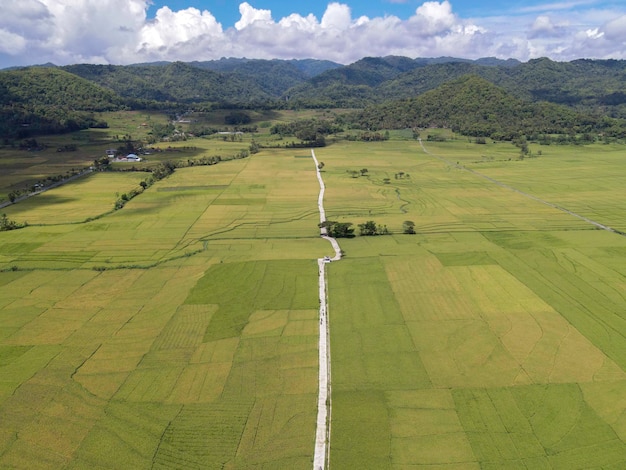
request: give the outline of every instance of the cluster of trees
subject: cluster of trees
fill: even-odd
[[[114,210],[118,210],[124,207],[126,203],[143,192],[146,189],[151,186],[156,182],[165,178],[172,174],[178,168],[207,165],[214,165],[224,161],[247,158],[251,153],[244,149],[229,157],[215,156],[204,156],[197,159],[190,159],[186,161],[179,161],[175,163],[170,161],[164,162],[151,169],[147,168],[138,169],[134,167],[129,171],[145,171],[150,172],[149,176],[139,183],[139,187],[117,196],[114,206]],[[96,168],[103,170],[110,168],[108,157],[103,157],[94,161]]]
[[[351,238],[355,237],[354,232],[353,224],[348,222],[340,222],[327,220],[317,225],[321,228],[326,228],[326,232],[330,237],[337,238]]]
[[[0,218],[0,232],[3,231],[15,230],[16,229],[22,228],[28,225],[29,224],[25,223],[21,224],[7,218],[6,214],[2,214]]]
[[[227,125],[234,125],[236,126],[241,125],[245,125],[251,123],[252,119],[248,113],[241,111],[233,111],[224,116],[224,120]]]
[[[390,233],[386,225],[381,225],[371,220],[358,225],[359,231],[360,236],[369,236],[386,235],[390,234]]]
[[[317,225],[321,228],[326,228],[327,234],[334,238],[354,238],[354,231],[353,224],[349,222],[340,222],[327,220]],[[391,233],[386,225],[377,224],[375,221],[371,220],[358,225],[359,235],[364,236],[369,236],[388,235]],[[408,220],[403,222],[403,234],[415,234],[415,222]]]
[[[388,130],[383,133],[374,131],[369,131],[361,132],[357,134],[350,134],[345,138],[350,141],[363,141],[367,142],[384,141],[389,140],[390,135]]]
[[[343,131],[343,128],[334,121],[326,119],[302,119],[291,122],[276,124],[270,128],[270,133],[274,135],[287,136],[293,136],[307,143],[312,143],[325,144],[325,136]]]
[[[176,165],[172,162],[168,161],[160,164],[152,169],[150,176],[140,182],[139,187],[131,190],[127,193],[124,193],[118,196],[114,204],[114,210],[118,210],[124,207],[126,203],[143,192],[146,189],[154,184],[155,182],[165,178],[170,175],[175,171]]]

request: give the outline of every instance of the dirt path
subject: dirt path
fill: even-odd
[[[341,250],[336,240],[328,236],[325,228],[320,228],[321,237],[330,242],[335,252],[335,256],[318,259],[319,283],[318,281],[320,312],[319,347],[319,375],[318,408],[316,431],[315,449],[313,465],[313,470],[323,470],[327,465],[330,446],[331,396],[330,363],[330,348],[327,298],[326,264],[331,261],[335,261],[341,259]],[[320,189],[318,200],[318,206],[320,214],[320,222],[324,222],[326,218],[323,202],[325,187],[313,148],[311,152],[316,168]]]

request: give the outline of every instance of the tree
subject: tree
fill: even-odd
[[[360,170],[361,176],[365,176],[368,172],[368,169],[367,168],[363,168]]]
[[[110,164],[110,160],[108,156],[105,156],[94,160],[94,167],[99,170],[105,169],[109,169],[108,168]]]
[[[354,237],[354,228],[351,228],[353,224],[348,222],[344,223],[333,221],[329,221],[327,220],[317,225],[321,228],[326,228],[327,232],[330,237],[337,238],[350,238]]]
[[[317,168],[321,171],[324,167],[325,166],[324,162],[319,162],[317,166]]]
[[[27,225],[25,224],[21,224],[17,223],[14,221],[7,218],[6,214],[2,214],[0,218],[0,231],[6,231],[13,230],[25,227]]]
[[[359,234],[363,236],[374,236],[379,234],[377,224],[373,221],[368,221],[366,222],[358,225],[359,230]]]
[[[251,121],[251,117],[246,113],[242,111],[234,111],[224,116],[225,123],[228,125],[232,125],[249,124]]]
[[[406,234],[415,234],[415,223],[412,221],[408,220],[403,222],[403,233]]]

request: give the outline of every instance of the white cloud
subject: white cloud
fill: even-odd
[[[246,1],[239,6],[239,10],[241,15],[241,19],[235,25],[236,30],[241,30],[257,22],[268,24],[272,22],[271,10],[256,9],[250,5]]]
[[[4,29],[0,29],[0,52],[7,54],[22,54],[26,47],[26,40],[21,36],[17,34],[11,32]]]
[[[175,12],[166,7],[159,9],[154,20],[144,25],[140,30],[141,46],[145,51],[164,50],[176,49],[179,45],[188,43],[200,37],[219,39],[223,33],[221,25],[217,22],[213,15],[206,11],[202,12],[194,8],[190,8]]]
[[[458,20],[452,12],[451,4],[446,0],[442,3],[436,2],[427,2],[417,8],[415,14],[409,21],[419,29],[421,35],[428,36],[435,36],[450,31]]]
[[[403,55],[411,57],[434,57],[444,55],[472,58],[491,56],[524,60],[546,55],[557,60],[569,60],[581,57],[626,58],[626,10],[580,9],[589,0],[546,4],[542,10],[522,12],[510,17],[483,17],[473,20],[461,17],[453,11],[453,4],[448,0],[423,2],[409,19],[387,16],[354,18],[348,3],[330,2],[321,18],[295,13],[275,20],[270,10],[258,9],[245,2],[239,4],[240,18],[233,27],[224,28],[210,11],[188,8],[177,11],[162,6],[151,20],[145,15],[151,0],[12,0],[3,9],[0,19],[0,66],[52,62],[60,64],[83,62],[106,63],[129,63],[159,60],[209,60],[225,56],[267,58],[317,58],[349,63],[366,56]],[[547,7],[560,14],[547,12]]]
[[[566,23],[555,24],[549,16],[545,15],[541,15],[536,18],[531,27],[528,36],[531,38],[546,38],[550,37],[555,38],[567,36],[567,29],[569,25]]]
[[[348,6],[337,3],[330,3],[328,6],[322,18],[320,26],[324,29],[328,29],[345,30],[349,28],[352,22],[351,11]]]

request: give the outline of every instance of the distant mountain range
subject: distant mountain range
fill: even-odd
[[[104,109],[135,108],[163,108],[201,106],[237,108],[363,108],[392,101],[414,98],[467,75],[476,76],[500,88],[514,98],[529,102],[543,101],[566,106],[576,111],[622,118],[626,116],[626,60],[593,60],[583,59],[570,62],[556,62],[546,58],[537,59],[526,62],[488,58],[469,60],[449,57],[412,59],[407,57],[389,56],[385,57],[366,57],[348,66],[321,60],[270,60],[225,58],[218,60],[198,62],[162,62],[122,66],[81,64],[58,67],[49,65],[0,71],[0,111],[12,124],[38,122],[43,130],[47,119],[57,114],[69,113],[81,123],[88,122],[88,113]],[[44,111],[46,119],[34,119]]]
[[[343,66],[329,61],[313,60],[270,60],[226,58],[205,62],[140,64],[129,66],[94,65],[73,65],[60,68],[96,83],[115,92],[124,98],[191,103],[196,102],[212,102],[221,105],[250,106],[267,105],[277,101],[290,102],[291,106],[308,107],[360,107],[393,99],[410,98],[435,88],[448,81],[469,74],[477,75],[499,86],[519,98],[537,101],[542,100],[589,109],[606,108],[626,104],[626,60],[591,60],[583,59],[570,62],[556,62],[546,58],[536,59],[523,63],[513,59],[505,60],[490,58],[471,60],[448,57],[411,59],[406,57],[389,56],[364,58],[352,64]]]

